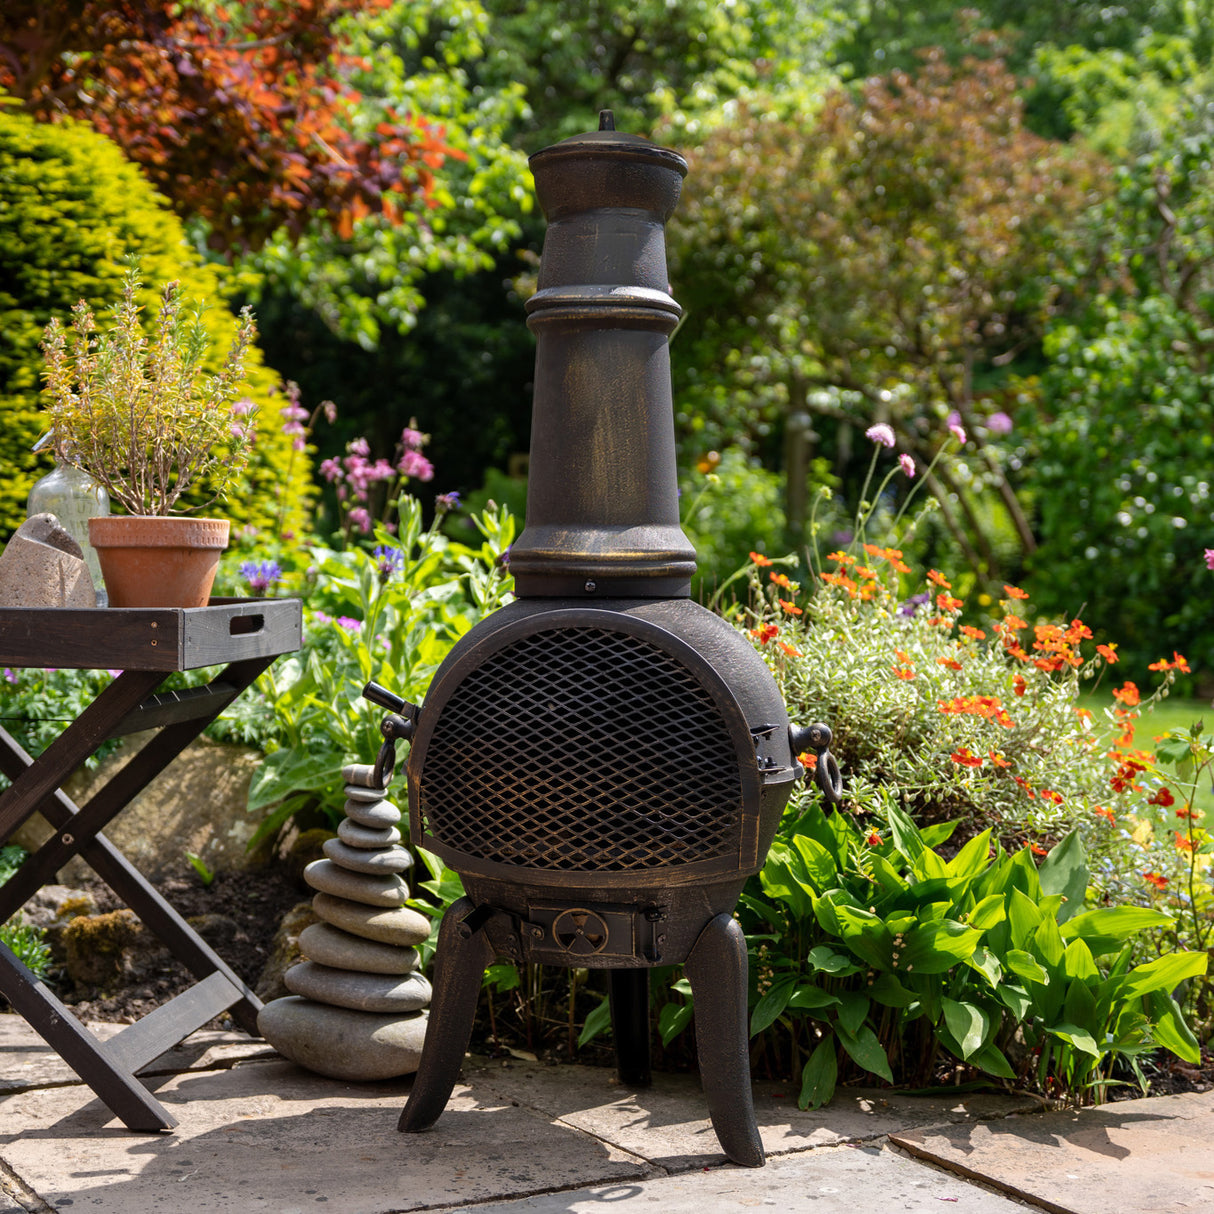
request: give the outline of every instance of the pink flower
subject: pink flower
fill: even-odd
[[[418,451],[425,443],[427,437],[412,427],[407,427],[402,432],[400,442],[407,450]]]
[[[364,507],[356,507],[350,510],[348,518],[351,525],[358,527],[363,533],[367,533],[371,531],[372,521],[369,513]]]
[[[403,476],[417,479],[424,482],[429,481],[433,478],[434,470],[429,460],[419,452],[415,450],[407,450],[400,461],[399,470]]]
[[[234,401],[231,407],[231,412],[233,416],[243,416],[251,414],[255,409],[255,402],[249,398],[245,397]]]
[[[370,455],[370,449],[368,441],[365,437],[360,437],[351,441],[347,446],[347,451],[352,454],[361,456],[365,458]]]
[[[866,430],[866,437],[876,443],[889,449],[895,446],[895,436],[893,430],[888,424],[878,422]]]
[[[331,483],[341,478],[342,474],[341,466],[336,458],[328,458],[320,463],[319,472],[327,481]]]
[[[986,420],[987,428],[993,433],[1003,435],[1010,433],[1013,428],[1013,420],[1006,412],[998,411],[990,415]]]
[[[1208,570],[1209,569],[1214,570],[1214,549],[1205,549],[1204,555]]]
[[[908,453],[902,453],[899,457],[899,463],[903,471],[908,478],[913,478],[917,472],[913,458]]]
[[[329,424],[333,424],[336,420],[337,416],[337,407],[332,400],[323,401],[320,407],[326,420]]]
[[[959,413],[955,411],[949,414],[947,421],[948,428],[953,435],[957,440],[959,444],[964,445],[967,441],[967,433],[962,425]]]

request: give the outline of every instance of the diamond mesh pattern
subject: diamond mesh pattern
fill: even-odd
[[[426,830],[439,841],[473,858],[531,868],[568,871],[617,871],[640,870],[737,855],[742,811],[742,789],[738,759],[721,714],[707,691],[677,659],[640,637],[593,628],[559,628],[533,634],[498,650],[463,680],[443,707],[426,750],[419,781],[420,807]]]

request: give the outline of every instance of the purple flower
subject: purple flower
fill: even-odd
[[[453,491],[443,494],[437,495],[435,499],[435,506],[436,510],[443,513],[457,509],[460,505],[460,495],[458,491]]]
[[[394,573],[398,572],[403,568],[405,559],[402,551],[398,548],[393,548],[381,544],[374,549],[372,555],[376,562],[379,576],[381,583],[386,582]]]
[[[338,616],[336,622],[340,627],[351,633],[356,633],[360,632],[362,625],[361,621],[347,616]]]
[[[17,677],[13,670],[9,668],[4,668],[3,673],[3,679],[8,682],[15,684],[17,681]]]
[[[914,617],[918,609],[929,602],[931,598],[930,592],[924,591],[909,598],[898,607],[898,615],[908,618]]]
[[[917,472],[913,458],[908,453],[902,453],[899,457],[899,463],[902,470],[908,478],[913,478]]]
[[[866,429],[866,437],[875,443],[888,448],[893,448],[895,444],[895,436],[892,427],[884,423],[878,423]]]
[[[1205,549],[1204,554],[1205,559],[1208,569],[1214,570],[1214,549]]]
[[[986,420],[986,426],[993,433],[1003,435],[1010,433],[1014,424],[1012,419],[1007,413],[1000,411],[991,414]]]
[[[249,584],[250,590],[257,596],[262,596],[268,588],[281,579],[282,571],[276,561],[245,561],[239,567],[239,571]]]

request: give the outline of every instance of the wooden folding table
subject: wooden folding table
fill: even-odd
[[[0,727],[0,771],[13,783],[0,796],[0,846],[7,842],[29,816],[39,810],[56,831],[0,889],[0,923],[8,919],[78,853],[194,976],[196,984],[104,1042],[99,1041],[10,950],[0,943],[0,992],[130,1130],[167,1130],[177,1122],[135,1076],[141,1068],[226,1009],[241,1026],[254,1033],[261,1001],[100,831],[280,655],[300,647],[301,603],[292,599],[217,600],[199,609],[91,609],[0,608],[0,667],[114,669],[121,671],[37,759],[32,758],[8,732]],[[107,740],[152,730],[140,749],[81,807],[61,790],[68,777]],[[157,692],[170,672],[220,666],[204,687]]]

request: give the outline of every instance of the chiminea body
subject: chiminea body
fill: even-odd
[[[609,129],[563,141],[531,158],[538,194],[549,225],[528,322],[538,337],[527,525],[509,555],[518,599],[472,629],[443,662],[416,717],[407,773],[412,838],[460,873],[467,894],[445,914],[436,955],[430,1027],[401,1129],[425,1129],[445,1107],[467,1047],[484,968],[496,957],[609,970],[615,1041],[624,1082],[649,1081],[648,967],[682,962],[692,985],[701,1073],[714,1126],[729,1158],[751,1166],[764,1162],[750,1095],[745,941],[732,913],[746,878],[761,867],[799,769],[793,754],[786,711],[771,673],[743,635],[688,598],[696,556],[679,525],[668,342],[681,310],[668,293],[664,231],[688,166],[675,152]]]

